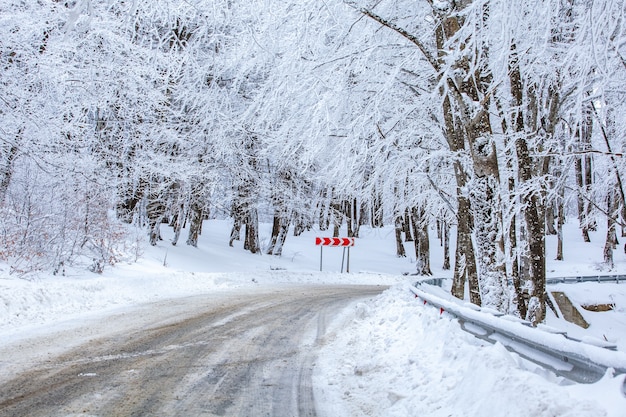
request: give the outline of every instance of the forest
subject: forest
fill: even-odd
[[[355,238],[361,226],[395,226],[398,256],[405,256],[403,240],[415,241],[416,275],[430,275],[429,232],[436,230],[447,251],[444,267],[454,270],[452,293],[461,299],[467,290],[472,303],[514,313],[537,324],[545,317],[545,235],[559,236],[558,258],[566,261],[561,235],[564,222],[577,222],[584,238],[601,223],[607,229],[603,267],[610,272],[619,238],[626,234],[626,193],[622,177],[626,136],[626,4],[621,0],[298,0],[197,0],[106,1],[4,0],[0,7],[0,260],[21,276],[43,270],[61,273],[67,265],[84,265],[95,272],[129,257],[138,256],[141,242],[158,243],[162,226],[175,229],[173,244],[197,245],[205,218],[232,218],[233,230],[225,245],[242,238],[245,251],[279,257],[287,235],[316,227],[332,236],[343,226]],[[259,244],[258,222],[273,223],[272,238],[266,248]]]

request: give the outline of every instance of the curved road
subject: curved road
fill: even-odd
[[[176,299],[136,307],[103,317],[87,318],[76,324],[25,339],[0,344],[0,416],[316,416],[311,381],[315,357],[331,319],[352,301],[381,293],[386,287],[358,286],[293,286],[285,289],[270,289]]]

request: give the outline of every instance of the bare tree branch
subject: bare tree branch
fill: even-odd
[[[368,9],[359,7],[354,2],[348,1],[345,3],[357,10],[364,15],[384,26],[394,31],[402,36],[418,47],[426,59],[436,71],[439,71],[439,64],[437,60],[420,40],[414,35],[392,22],[385,19]]]

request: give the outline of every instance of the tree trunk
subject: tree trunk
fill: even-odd
[[[359,219],[359,215],[358,202],[356,198],[355,198],[344,201],[344,214],[346,219],[347,225],[347,237],[358,237],[361,223]]]
[[[245,218],[245,237],[244,249],[249,251],[254,254],[259,253],[260,251],[260,247],[258,229],[258,212],[256,208],[250,208],[247,210],[247,214]]]
[[[616,224],[614,217],[617,211],[615,191],[611,190],[607,196],[607,232],[604,250],[604,262],[609,269],[613,269],[614,265],[613,252],[617,247]]]
[[[395,218],[394,226],[395,226],[396,249],[396,257],[405,257],[406,255],[405,249],[403,244],[402,233],[402,216],[397,215]]]
[[[333,228],[333,237],[339,237],[340,230],[343,220],[344,216],[342,208],[340,203],[333,201],[330,205],[331,216],[332,220]]]
[[[160,192],[155,190],[148,193],[148,200],[146,206],[146,212],[149,224],[149,241],[151,246],[156,246],[157,241],[161,239],[160,230],[160,225],[164,216],[166,211],[166,207],[162,199]],[[158,188],[158,185],[151,185],[155,188]]]
[[[560,187],[559,194],[559,199],[557,202],[557,251],[556,260],[560,261],[564,261],[563,248],[563,226],[565,222],[564,197],[564,191],[563,187]]]
[[[508,298],[503,249],[501,245],[502,238],[500,213],[496,208],[499,204],[499,198],[498,183],[493,176],[476,177],[471,183],[470,198],[474,215],[475,235],[477,250],[477,260],[480,273],[480,280],[481,300],[483,305],[505,312],[508,310]]]
[[[320,231],[325,231],[328,229],[329,225],[329,215],[325,201],[321,201],[323,202],[320,202],[319,221],[319,227]]]
[[[279,232],[277,237],[275,246],[273,251],[273,255],[278,256],[282,256],[282,250],[284,246],[288,232],[290,223],[290,216],[282,216],[279,227]]]
[[[238,201],[240,200],[236,199],[232,202],[231,213],[230,213],[233,220],[233,224],[230,235],[229,242],[229,246],[232,247],[235,240],[240,242],[241,236],[241,228],[244,222],[245,216],[245,210],[243,204]]]
[[[476,261],[471,232],[473,221],[471,216],[470,203],[468,199],[460,194],[457,195],[458,207],[457,244],[455,256],[455,264],[452,288],[452,295],[460,299],[464,299],[465,282],[468,282],[470,302],[481,307],[482,302],[481,297],[476,266]],[[459,183],[464,184],[463,180]]]
[[[442,222],[443,247],[443,254],[444,258],[442,268],[444,270],[448,270],[451,268],[450,259],[450,225],[447,220],[443,219]]]
[[[415,238],[416,272],[419,275],[432,275],[430,267],[429,234],[428,236],[428,219],[426,215],[426,209],[422,206],[412,208],[411,214],[412,224]]]
[[[618,205],[621,219],[621,233],[622,237],[626,236],[626,192],[624,189],[624,183],[622,180],[622,176],[613,151],[609,138],[609,131],[601,121],[598,116],[596,108],[592,100],[590,103],[591,110],[598,120],[601,132],[603,138],[612,163],[615,174],[615,178],[617,186]],[[615,119],[614,112],[609,108],[606,114],[607,120],[606,125],[615,126],[614,117]],[[590,124],[593,122],[587,122]]]
[[[302,215],[298,215],[300,216],[297,216],[294,222],[294,231],[293,235],[295,236],[299,236],[306,230],[310,230],[312,226],[310,220]]]
[[[589,231],[598,229],[595,221],[591,217],[591,205],[589,200],[591,195],[592,178],[591,171],[591,158],[589,154],[575,158],[575,172],[578,191],[577,197],[579,221],[583,238],[585,242],[590,242]],[[578,125],[575,133],[578,143],[578,151],[583,152],[589,151],[591,147],[592,121],[591,115],[586,115],[585,120]]]
[[[201,234],[201,230],[204,217],[204,209],[205,205],[204,194],[204,183],[200,182],[197,182],[192,185],[189,198],[189,215],[190,219],[189,228],[189,232],[186,244],[190,246],[197,247],[199,235]]]
[[[511,267],[511,277],[515,294],[514,304],[520,318],[526,317],[527,313],[527,306],[523,291],[523,283],[520,275],[519,256],[519,249],[517,235],[517,228],[519,216],[514,214],[511,218],[509,225],[509,233],[508,237],[509,241],[509,256]],[[510,176],[508,187],[511,195],[515,195],[516,184],[517,182],[514,176]],[[507,167],[512,173],[513,159],[514,159],[512,154],[508,154],[507,163]],[[509,204],[514,205],[519,201],[511,199]]]
[[[449,78],[442,81],[450,88],[440,88],[446,138],[452,153],[469,150],[472,159],[475,177],[467,184],[468,177],[459,161],[454,162],[457,182],[458,217],[457,240],[457,254],[452,292],[456,297],[463,298],[464,281],[467,277],[470,288],[470,301],[479,305],[485,302],[496,308],[501,308],[504,301],[501,292],[502,281],[506,281],[502,268],[503,264],[497,255],[502,236],[497,220],[501,218],[497,204],[499,200],[499,185],[497,159],[489,122],[489,95],[486,90],[490,87],[491,75],[486,68],[471,71],[467,54],[459,54],[453,65],[455,79]],[[441,23],[436,27],[435,40],[438,51],[438,66],[447,65],[446,60],[449,55],[449,41],[454,38],[463,25],[462,10],[472,2],[464,1],[447,10],[441,9],[440,16]],[[462,193],[469,185],[471,203]],[[476,249],[472,243],[472,228],[476,235]],[[476,261],[480,262],[480,288]],[[479,52],[485,57],[489,54],[486,49]],[[482,298],[480,291],[489,296],[487,300]],[[469,209],[476,217],[471,216]]]
[[[203,202],[196,200],[192,198],[190,205],[190,214],[189,232],[186,244],[190,246],[197,247],[199,237],[201,229],[203,218]]]
[[[585,155],[585,194],[589,199],[592,194],[593,180],[591,169],[592,167],[592,157],[589,155]],[[591,202],[585,199],[585,215],[587,222],[587,226],[590,231],[597,231],[597,223],[593,215],[592,210],[593,206]]]
[[[510,226],[509,237],[511,248],[510,247],[511,269],[511,275],[513,283],[513,288],[515,292],[515,304],[520,318],[525,318],[527,314],[527,306],[523,291],[523,283],[520,275],[519,266],[519,262],[517,240],[517,232],[516,228],[517,224],[517,216],[513,216]]]
[[[406,209],[403,217],[402,224],[403,230],[405,234],[405,240],[406,242],[410,242],[414,240],[413,237],[411,229],[411,225],[409,209],[407,207]]]
[[[440,242],[440,246],[444,246],[443,245],[442,224],[441,219],[437,218],[436,220],[436,224],[437,238]]]
[[[290,216],[281,210],[276,208],[273,221],[272,232],[270,243],[266,251],[266,254],[279,256],[282,254],[282,250],[288,231],[290,223]]]
[[[378,193],[375,192],[372,204],[372,212],[371,216],[372,224],[371,223],[372,228],[380,228],[384,226],[383,215],[383,211],[382,196]]]
[[[239,241],[240,239],[240,232],[242,224],[241,218],[238,216],[234,218],[234,221],[233,226],[231,230],[229,242],[229,246],[232,247],[235,240]]]
[[[130,181],[123,181],[118,190],[118,202],[116,205],[116,214],[118,219],[123,222],[129,224],[133,223],[134,216],[137,211],[137,207],[144,197],[145,189],[149,186],[148,182],[144,178],[140,178],[138,186],[134,186]]]
[[[266,254],[269,255],[273,254],[274,249],[276,245],[277,240],[280,230],[280,214],[277,208],[275,211],[273,218],[272,232],[271,233],[270,242],[266,250]]]
[[[482,303],[480,293],[473,240],[472,237],[473,221],[470,202],[463,192],[467,185],[467,174],[462,163],[456,159],[453,164],[457,186],[456,185],[457,205],[457,244],[455,256],[455,265],[451,292],[453,296],[463,300],[465,289],[465,282],[468,281],[470,302],[480,306]],[[464,138],[455,121],[449,97],[445,96],[443,104],[443,110],[446,138],[452,152],[461,152],[465,150]]]
[[[181,231],[186,218],[185,205],[184,203],[181,203],[178,208],[178,211],[173,218],[174,223],[173,225],[174,233],[174,237],[171,243],[174,247],[179,240]]]
[[[357,228],[356,227],[356,221],[354,221],[352,214],[351,204],[349,200],[347,200],[342,203],[343,208],[343,212],[346,219],[347,232],[347,236],[350,237],[354,237],[354,232],[353,227]]]
[[[530,264],[529,276],[532,283],[529,294],[530,298],[525,317],[536,325],[545,318],[546,295],[545,237],[545,227],[546,221],[544,209],[541,202],[541,196],[537,191],[524,193],[521,197],[523,219],[526,224],[528,237],[527,242]],[[528,149],[528,144],[526,139],[523,109],[523,88],[515,42],[512,44],[509,65],[509,78],[514,107],[518,109],[513,120],[514,130],[517,136],[515,140],[515,147],[517,158],[519,180],[521,186],[528,185],[533,179],[533,160]],[[520,287],[516,288],[518,304],[518,311],[523,314],[520,303],[522,295]],[[553,107],[549,110],[554,111],[559,96],[555,94],[551,96]],[[526,242],[524,239],[519,242]]]
[[[583,180],[582,157],[577,157],[574,164],[575,168],[575,173],[577,185],[577,201],[578,215],[579,223],[583,238],[584,242],[590,242],[589,232],[588,225],[586,217],[587,213],[585,207],[585,203],[583,193],[584,185]]]
[[[18,150],[17,146],[11,145],[4,159],[4,165],[0,174],[0,206],[4,203],[13,173],[14,167],[14,163],[17,156]]]
[[[557,231],[555,227],[555,215],[554,204],[549,204],[546,208],[545,213],[546,211],[546,234],[549,235],[556,235]]]

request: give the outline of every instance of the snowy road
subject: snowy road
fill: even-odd
[[[51,416],[94,415],[99,416],[168,415],[221,416],[243,415],[258,416],[315,416],[311,376],[317,351],[333,317],[353,301],[381,293],[385,287],[363,286],[294,286],[283,289],[266,289],[250,292],[197,296],[144,305],[98,317],[89,317],[26,337],[15,336],[0,345],[0,416]]]

